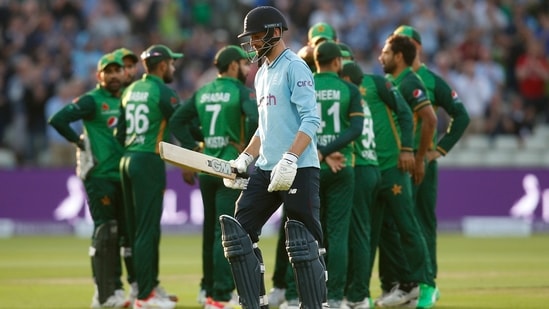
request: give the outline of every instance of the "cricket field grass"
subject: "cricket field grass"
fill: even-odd
[[[469,238],[456,234],[440,234],[439,239],[439,273],[437,281],[442,296],[435,307],[440,309],[493,308],[541,309],[549,307],[549,234],[539,234],[526,238]],[[78,309],[89,308],[93,291],[92,281],[90,277],[90,261],[87,255],[90,240],[71,236],[18,236],[0,240],[0,309],[36,308],[65,308]],[[178,309],[201,309],[196,300],[201,274],[201,237],[197,235],[171,235],[163,235],[160,251],[160,280],[166,290],[179,296]],[[276,236],[262,238],[260,245],[265,259],[267,291],[271,286]],[[373,298],[377,297],[380,293],[377,272],[371,283]]]

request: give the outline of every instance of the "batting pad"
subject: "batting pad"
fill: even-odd
[[[286,233],[286,248],[292,266],[301,303],[301,308],[306,309],[313,309],[322,308],[322,305],[326,300],[327,293],[326,288],[326,272],[324,263],[320,252],[318,243],[302,222],[294,220],[288,220],[285,225]]]
[[[236,219],[226,215],[222,215],[219,219],[221,224],[222,232],[222,244],[224,249],[224,253],[230,264],[236,286],[240,299],[241,304],[244,309],[268,308],[268,301],[266,301],[263,275],[265,270],[260,250],[257,245],[252,243],[249,236]]]

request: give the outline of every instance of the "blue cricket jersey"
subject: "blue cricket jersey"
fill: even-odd
[[[320,167],[317,153],[316,134],[320,124],[320,118],[317,111],[317,107],[313,75],[306,63],[292,51],[286,49],[270,65],[266,62],[260,67],[255,77],[255,85],[259,116],[258,128],[255,134],[261,141],[261,147],[256,165],[263,170],[272,170],[282,157],[283,153],[288,151],[298,131],[301,131],[310,137],[311,141],[305,151],[301,154],[297,163],[298,168],[309,167]]]

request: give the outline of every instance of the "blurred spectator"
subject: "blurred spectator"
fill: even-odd
[[[546,94],[546,86],[549,79],[549,62],[546,54],[543,53],[543,47],[539,41],[533,37],[529,37],[527,41],[526,50],[518,59],[516,63],[515,68],[519,92],[524,101],[526,109],[532,109],[534,113],[543,117],[543,120],[549,123],[549,105],[548,98]]]
[[[491,91],[491,87],[487,77],[477,73],[476,62],[471,59],[463,61],[461,68],[461,72],[456,76],[455,82],[455,90],[459,93],[463,103],[468,111],[470,118],[470,123],[467,129],[467,133],[482,133],[484,130],[484,115],[488,102],[494,94]]]

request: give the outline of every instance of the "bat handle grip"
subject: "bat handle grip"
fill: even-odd
[[[249,178],[249,174],[246,172],[240,173],[237,169],[233,167],[232,170],[236,175],[239,178]]]

